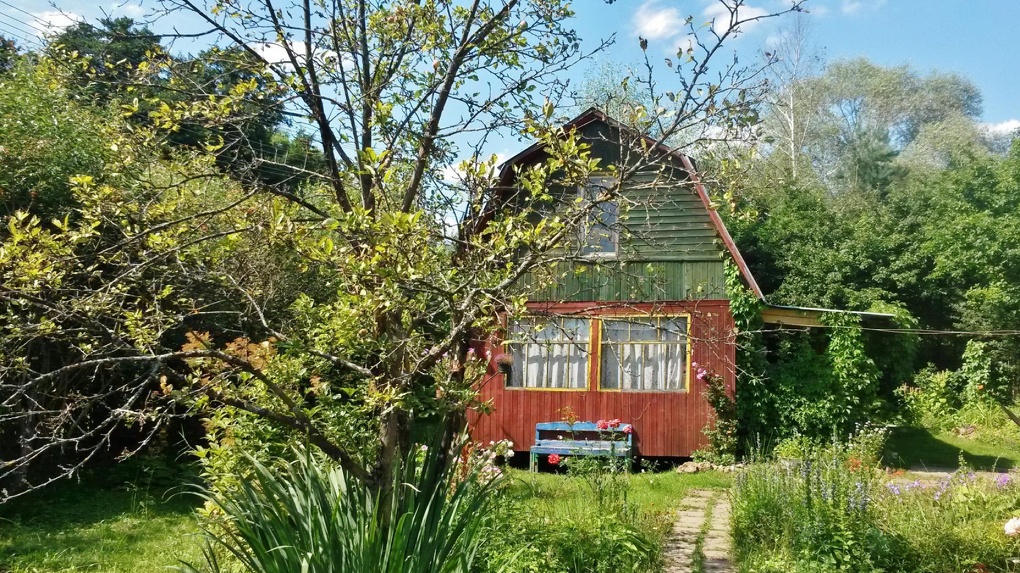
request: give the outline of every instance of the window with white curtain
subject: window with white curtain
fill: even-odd
[[[524,317],[510,321],[507,342],[513,361],[511,371],[506,383],[507,387],[557,389],[584,389],[588,387],[591,319],[585,318],[559,317]]]
[[[601,319],[600,372],[600,385],[601,389],[629,391],[684,391],[687,356],[687,317],[625,317],[613,318],[605,317]]]

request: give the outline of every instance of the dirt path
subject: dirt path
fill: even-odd
[[[726,491],[692,490],[682,502],[665,550],[665,573],[728,573],[733,570],[730,557],[732,547],[729,530],[730,506]]]

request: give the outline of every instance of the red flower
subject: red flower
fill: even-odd
[[[609,424],[604,420],[598,420],[596,423],[596,428],[600,430],[605,430],[609,428]]]
[[[621,425],[621,421],[618,419],[612,419],[608,421],[608,423],[609,427],[613,428],[617,428]]]
[[[559,455],[554,453],[549,455],[548,458],[549,463],[553,465],[558,465],[561,460],[560,456]]]
[[[623,427],[621,431],[625,434],[631,434],[633,430],[632,425],[628,424]]]

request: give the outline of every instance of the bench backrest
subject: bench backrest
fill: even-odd
[[[569,434],[572,440],[578,433],[586,437],[624,441],[628,446],[632,446],[632,433],[623,432],[623,428],[631,425],[623,422],[617,428],[599,429],[596,422],[583,422],[579,421],[572,424],[565,422],[553,422],[537,423],[535,427],[535,441],[538,442],[541,438],[541,432],[561,432]]]

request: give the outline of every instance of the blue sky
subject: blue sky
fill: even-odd
[[[959,73],[977,84],[984,97],[984,122],[1002,127],[1020,127],[1020,0],[809,0],[806,5],[812,38],[828,60],[864,56],[881,65],[909,64],[923,72],[934,70]],[[664,56],[682,38],[681,22],[689,14],[699,21],[709,18],[714,0],[618,0],[610,6],[599,0],[575,0],[574,7],[578,16],[574,24],[581,36],[590,41],[616,34],[617,44],[601,58],[627,64],[637,63],[641,56],[637,38],[639,34],[650,38],[649,54],[659,52]],[[105,13],[142,17],[154,4],[149,0],[1,0],[0,5],[0,34],[21,39],[21,44],[32,44],[46,23],[65,25],[73,18],[95,19]],[[748,30],[730,46],[746,57],[767,44],[780,25],[770,21]],[[775,11],[790,0],[748,0],[749,10]]]

